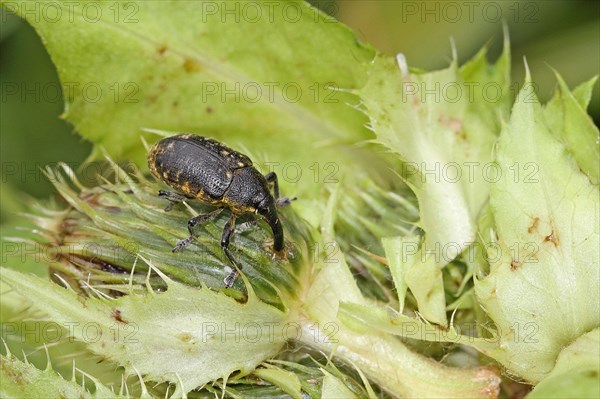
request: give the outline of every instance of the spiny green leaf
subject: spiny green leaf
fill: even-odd
[[[355,331],[344,325],[338,317],[338,312],[345,302],[363,306],[369,303],[359,291],[342,253],[336,251],[323,261],[321,256],[314,280],[307,293],[303,308],[308,318],[302,322],[302,331],[301,342],[354,365],[362,371],[369,379],[394,396],[419,397],[496,397],[500,379],[492,370],[480,368],[459,370],[445,367],[423,356],[412,351],[394,337],[383,335],[368,326],[359,331]],[[332,213],[336,208],[336,194],[329,201],[329,208]],[[330,227],[323,229],[326,240],[334,231]],[[326,216],[329,227],[333,222],[333,215]]]
[[[347,398],[349,399],[356,398],[356,396],[344,383],[334,376],[325,370],[321,369],[325,376],[323,380],[322,394],[321,399],[332,399]]]
[[[492,263],[489,275],[476,281],[475,290],[481,305],[497,327],[496,331],[478,338],[461,335],[451,327],[448,331],[399,314],[392,316],[377,308],[343,304],[340,309],[342,319],[357,331],[362,331],[366,326],[405,337],[438,342],[455,342],[472,346],[502,363],[509,372],[534,383],[549,373],[563,347],[600,324],[598,302],[590,300],[599,290],[598,247],[599,231],[598,192],[551,133],[553,119],[546,117],[533,92],[531,82],[527,81],[516,102],[510,124],[504,128],[497,151],[497,161],[501,179],[491,186],[491,217],[488,223],[480,223],[481,237]]]
[[[598,190],[579,169],[560,143],[551,134],[548,123],[528,78],[514,106],[510,122],[503,130],[498,146],[496,160],[501,171],[501,179],[492,185],[490,198],[498,239],[498,246],[490,256],[491,267],[489,275],[476,281],[475,290],[481,304],[497,326],[501,353],[494,356],[512,372],[535,384],[551,371],[562,348],[600,324],[600,303],[595,299],[600,288],[600,277],[598,263],[600,257],[599,230],[600,223],[598,209],[600,202]],[[566,119],[565,130],[577,128],[572,120]]]
[[[433,249],[435,243],[444,245],[449,242],[466,243],[474,237],[473,219],[487,198],[488,188],[480,169],[491,160],[492,146],[499,131],[501,113],[497,107],[506,101],[504,97],[497,97],[497,103],[483,100],[481,90],[469,89],[469,84],[494,82],[498,89],[499,96],[507,92],[508,83],[505,78],[504,62],[499,62],[498,68],[490,67],[485,60],[484,54],[480,54],[460,71],[454,62],[448,69],[429,73],[404,74],[393,59],[379,57],[371,70],[368,84],[360,93],[364,101],[378,140],[402,157],[407,163],[402,172],[417,192],[421,214],[421,224],[426,233],[427,247]],[[457,181],[441,173],[442,169],[451,164],[459,168]],[[481,76],[485,70],[495,71],[481,82]],[[476,172],[468,171],[469,162],[475,162]],[[483,108],[494,117],[482,115]]]
[[[107,398],[124,399],[131,396],[116,393],[89,375],[83,376],[94,381],[95,392],[91,393],[75,380],[67,381],[61,375],[54,371],[50,365],[44,370],[37,369],[32,363],[22,361],[12,354],[8,354],[0,356],[0,372],[2,383],[0,387],[0,397],[7,399],[36,398],[69,398],[92,399],[103,399]],[[145,393],[141,398],[152,399],[144,389]]]
[[[586,110],[591,100],[592,96],[593,89],[596,84],[598,80],[598,76],[596,76],[581,84],[574,89],[572,93],[575,98],[581,107]]]
[[[418,246],[419,241],[418,237],[395,237],[393,238],[383,238],[382,241],[388,263],[393,279],[398,296],[400,307],[399,311],[402,312],[404,308],[405,296],[408,288],[405,278],[406,269],[414,263],[412,257],[412,256],[406,254],[402,249],[405,243],[409,243],[413,245]]]
[[[596,328],[580,337],[567,347],[562,350],[553,369],[533,390],[526,398],[531,399],[566,398],[597,398],[600,391],[600,365],[598,361],[600,357],[600,329]]]
[[[494,67],[487,64],[483,50],[460,70],[454,61],[449,68],[431,73],[409,73],[402,58],[397,61],[384,57],[377,58],[369,73],[369,80],[365,88],[359,91],[378,141],[400,156],[405,163],[399,173],[406,179],[417,195],[420,211],[420,225],[426,233],[422,253],[434,253],[434,256],[419,257],[417,269],[439,274],[439,269],[461,253],[475,238],[477,216],[488,197],[489,185],[484,172],[491,161],[492,149],[508,104],[508,64],[509,54],[507,44],[504,54]],[[419,310],[428,320],[446,326],[445,303],[443,295],[435,295],[436,300],[419,302]],[[442,280],[432,275],[438,286],[434,291],[443,292]],[[494,89],[494,97],[487,91],[491,85]],[[431,292],[432,287],[423,287],[423,292]]]
[[[278,353],[285,341],[282,329],[288,315],[260,301],[250,292],[247,304],[241,304],[223,294],[212,291],[206,287],[199,289],[186,286],[168,279],[168,290],[162,293],[149,292],[141,294],[132,293],[113,300],[90,298],[82,299],[73,291],[33,276],[2,268],[0,278],[21,294],[32,298],[32,305],[44,311],[55,323],[72,326],[70,333],[77,339],[87,343],[90,350],[123,367],[128,375],[141,373],[147,381],[176,383],[179,391],[185,393],[216,379],[226,379],[236,370],[242,375],[248,374],[263,361]],[[94,329],[94,336],[90,339],[90,324]]]
[[[421,240],[418,236],[407,236],[405,237],[397,237],[383,240],[384,247],[400,302],[400,312],[403,312],[406,291],[409,287],[417,301],[420,313],[425,317],[433,321],[439,321],[441,325],[445,324],[445,318],[436,320],[436,315],[445,314],[446,309],[444,288],[441,269],[436,266],[435,257],[424,254],[419,248]]]
[[[295,399],[301,399],[302,397],[300,380],[294,373],[275,366],[269,366],[265,368],[259,368],[254,371],[253,374],[279,387]]]
[[[562,141],[576,160],[582,171],[588,175],[593,183],[597,184],[600,178],[600,134],[598,128],[585,110],[590,100],[593,87],[597,79],[595,78],[583,83],[571,92],[560,75],[554,72],[559,83],[559,87],[550,102],[546,105],[544,115],[551,132]]]

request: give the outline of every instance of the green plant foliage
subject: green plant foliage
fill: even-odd
[[[562,350],[553,369],[533,390],[526,398],[530,399],[555,398],[596,398],[600,390],[600,366],[598,362],[600,355],[600,330],[597,328],[577,338],[572,344]]]
[[[508,76],[509,52],[506,44],[504,54],[495,65],[488,65],[483,50],[460,69],[454,61],[447,69],[430,73],[410,72],[399,57],[398,62],[388,57],[379,57],[369,72],[369,82],[360,92],[378,141],[400,156],[404,163],[398,173],[411,185],[417,196],[420,212],[420,225],[425,232],[425,240],[419,254],[415,256],[415,268],[423,278],[408,276],[410,287],[417,299],[420,311],[426,319],[441,325],[447,325],[445,312],[446,306],[440,268],[457,256],[474,241],[476,232],[476,219],[488,197],[489,187],[482,169],[492,160],[492,148],[499,132],[502,118],[507,115],[509,81]],[[494,99],[484,98],[490,85],[497,90]],[[447,251],[446,257],[438,255],[450,245],[455,251]],[[452,166],[452,173],[443,171],[448,166]],[[438,256],[429,256],[432,251]]]
[[[575,349],[564,349],[600,325],[599,303],[595,299],[600,288],[599,260],[599,193],[562,144],[553,137],[529,79],[516,100],[510,121],[503,129],[496,152],[496,160],[502,177],[490,187],[490,202],[494,223],[490,239],[485,239],[490,270],[486,275],[482,270],[475,279],[475,291],[478,303],[495,325],[488,336],[472,337],[463,335],[452,325],[447,330],[398,313],[356,303],[342,304],[341,319],[357,330],[365,326],[408,338],[415,336],[433,342],[453,342],[472,346],[501,363],[510,374],[535,384],[550,376],[559,356],[569,357]],[[522,173],[526,167],[535,173]],[[561,366],[555,374],[565,372]]]
[[[178,391],[186,393],[197,387],[217,379],[227,380],[231,373],[238,371],[243,375],[248,374],[265,359],[276,354],[285,342],[282,330],[287,315],[260,301],[250,292],[247,304],[240,304],[230,297],[211,291],[207,287],[196,289],[175,282],[167,278],[168,290],[160,294],[150,291],[140,294],[131,294],[115,299],[89,298],[83,302],[77,299],[76,292],[62,288],[53,283],[3,268],[1,278],[24,296],[37,292],[36,305],[56,322],[65,325],[72,322],[72,337],[85,342],[88,338],[88,346],[91,351],[125,368],[127,374],[141,373],[146,379],[160,383],[169,382],[178,385]],[[92,324],[99,329],[100,340],[89,340],[86,327]],[[238,339],[230,340],[224,338],[224,329]],[[250,322],[254,328],[249,329]]]
[[[545,107],[544,115],[551,132],[564,143],[568,150],[573,155],[582,171],[587,174],[593,183],[598,184],[600,177],[600,138],[597,128],[585,110],[590,102],[593,86],[597,81],[597,77],[589,80],[576,88],[571,92],[561,76],[556,73],[559,86],[554,95]]]
[[[92,394],[74,379],[75,375],[71,381],[67,381],[59,374],[54,371],[49,362],[45,370],[40,370],[26,360],[22,361],[8,351],[7,354],[0,357],[0,373],[2,381],[0,388],[0,395],[4,398],[9,399],[53,397],[90,399],[102,399],[110,397],[116,399],[127,399],[131,397],[123,392],[116,393],[102,384],[92,376],[86,375],[84,376],[93,381],[95,390]],[[143,394],[138,396],[142,399],[150,399],[148,393],[144,387]],[[170,398],[175,399],[175,395]]]
[[[600,204],[598,190],[579,169],[560,143],[553,138],[529,79],[516,100],[509,123],[503,130],[498,144],[496,160],[503,177],[491,187],[490,201],[496,224],[499,256],[490,254],[491,266],[489,275],[476,281],[475,289],[481,304],[497,326],[503,355],[501,361],[514,373],[532,382],[537,382],[551,370],[561,349],[600,324],[600,304],[590,299],[600,291],[600,277],[598,265],[600,250],[598,245],[600,220],[597,210]],[[568,130],[577,128],[567,123],[564,128]]]
[[[28,20],[42,38],[59,74],[65,98],[64,118],[73,124],[76,131],[96,146],[91,158],[101,158],[102,147],[118,160],[127,159],[145,165],[145,153],[140,136],[152,144],[158,137],[141,129],[148,128],[176,132],[189,131],[222,139],[231,145],[243,143],[251,152],[267,152],[270,161],[282,165],[293,160],[302,166],[304,177],[294,189],[301,193],[309,186],[313,193],[319,189],[309,171],[310,165],[347,160],[338,152],[354,155],[361,150],[338,146],[314,151],[319,147],[362,140],[370,137],[365,127],[366,117],[353,107],[360,101],[350,91],[364,85],[368,64],[375,55],[374,50],[358,42],[348,28],[302,1],[278,2],[238,2],[231,5],[246,10],[252,18],[223,17],[225,3],[202,0],[192,2],[173,1],[120,3],[85,1],[75,4],[64,1],[55,2],[64,17],[57,20],[33,17]],[[99,19],[93,23],[85,18],[88,4],[98,8]],[[35,1],[24,1],[15,11],[20,12],[35,6]],[[1,1],[10,8],[10,2]]]
[[[63,19],[35,18],[25,11],[39,2],[0,2],[20,14],[39,32],[63,84],[66,118],[80,135],[95,144],[90,159],[104,158],[109,174],[99,174],[92,187],[83,184],[65,163],[44,169],[60,200],[32,202],[9,192],[10,209],[24,210],[24,221],[3,226],[2,244],[11,244],[0,269],[3,328],[5,347],[1,360],[2,397],[72,397],[215,398],[373,398],[380,397],[498,398],[503,380],[514,379],[535,386],[529,398],[566,397],[568,392],[591,398],[598,388],[600,253],[599,133],[587,113],[595,78],[570,90],[558,73],[556,94],[545,106],[539,103],[529,76],[511,109],[508,36],[501,56],[490,64],[486,47],[460,67],[455,54],[448,68],[431,72],[410,69],[402,55],[390,58],[359,42],[351,30],[302,1],[130,1],[51,2],[63,12]],[[284,195],[300,199],[278,212],[285,230],[285,249],[274,254],[271,233],[263,221],[237,228],[230,247],[243,269],[233,288],[222,287],[230,267],[219,243],[228,212],[202,225],[188,247],[174,254],[173,247],[188,235],[186,221],[212,208],[187,199],[166,212],[167,201],[156,193],[165,186],[149,178],[145,160],[148,144],[181,130],[214,137],[251,156],[259,170],[278,172]],[[47,342],[27,335],[27,327],[45,328],[71,326],[63,340],[42,351]],[[75,361],[73,381],[65,379],[65,362]],[[289,179],[282,166],[292,163],[301,173]],[[99,18],[91,24],[84,7],[97,7]],[[55,367],[36,368],[44,352]],[[90,341],[88,326],[93,324],[100,338]],[[26,258],[27,245],[36,249]],[[24,352],[22,361],[11,353]]]

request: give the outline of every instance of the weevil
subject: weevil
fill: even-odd
[[[232,265],[232,272],[224,279],[225,287],[232,287],[242,267],[232,256],[229,245],[235,226],[236,218],[246,214],[253,214],[266,221],[272,230],[274,241],[274,250],[280,252],[284,247],[284,233],[277,211],[277,206],[287,205],[296,198],[279,197],[279,188],[277,176],[273,171],[263,176],[254,166],[249,157],[236,151],[213,139],[191,134],[181,134],[162,139],[152,146],[148,154],[148,166],[153,175],[176,191],[159,190],[159,195],[171,201],[164,211],[169,211],[175,203],[191,198],[216,207],[213,211],[193,217],[188,222],[189,237],[182,240],[173,248],[173,253],[181,250],[194,239],[193,229],[196,225],[213,219],[225,209],[229,209],[232,213],[224,227],[221,239],[221,246],[227,259]],[[273,186],[273,196],[270,190],[270,182]]]

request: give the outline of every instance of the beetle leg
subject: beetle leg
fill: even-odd
[[[193,236],[190,236],[185,239],[178,242],[176,246],[172,249],[172,252],[178,252],[182,250],[184,248],[193,240]]]
[[[277,176],[275,172],[271,172],[264,176],[264,177],[268,183],[273,183],[274,193],[275,199],[279,198],[279,189],[278,180]]]
[[[229,249],[230,239],[235,229],[235,222],[236,218],[233,213],[225,225],[223,232],[221,240],[221,246],[227,258],[232,265],[233,269],[229,275],[224,279],[225,287],[230,288],[233,286],[234,282],[238,275],[241,267],[234,259]]]
[[[175,204],[180,202],[186,199],[184,195],[174,192],[163,190],[159,190],[159,194],[157,194],[161,197],[165,197],[170,203],[164,208],[165,212],[169,212],[173,207]]]
[[[293,201],[297,199],[296,197],[292,198],[284,197],[279,198],[279,188],[277,175],[273,171],[264,176],[267,182],[273,183],[274,194],[276,205],[279,207],[287,206]]]
[[[223,208],[218,208],[206,214],[204,214],[198,215],[188,221],[188,230],[191,236],[193,235],[192,229],[199,223],[204,223],[213,219],[217,217],[223,210]]]
[[[208,213],[199,215],[194,217],[188,221],[188,229],[190,236],[183,240],[179,241],[179,243],[173,248],[172,252],[177,252],[181,250],[187,246],[194,238],[193,229],[198,223],[203,223],[213,219],[220,214],[223,210],[223,208],[218,208]]]

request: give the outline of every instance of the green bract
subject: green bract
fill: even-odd
[[[98,175],[93,187],[84,186],[66,165],[45,169],[61,200],[29,204],[22,231],[14,233],[2,267],[2,335],[6,347],[1,359],[2,397],[40,396],[40,392],[66,397],[262,398],[266,397],[319,398],[472,397],[498,398],[503,377],[535,386],[530,398],[576,394],[592,397],[598,388],[600,222],[598,130],[586,112],[595,78],[570,91],[559,74],[556,95],[544,106],[538,102],[529,75],[511,110],[508,38],[498,61],[488,63],[485,48],[462,67],[454,59],[448,68],[432,72],[409,69],[403,56],[387,57],[358,42],[350,30],[302,1],[200,2],[52,2],[66,14],[58,21],[30,18],[55,63],[65,91],[65,118],[96,147],[90,159],[104,155],[111,176]],[[215,137],[251,156],[259,170],[279,173],[283,195],[300,198],[280,213],[287,244],[282,254],[271,253],[271,233],[264,223],[236,231],[230,247],[244,268],[233,289],[222,288],[228,265],[219,243],[227,213],[197,228],[198,236],[179,254],[170,250],[187,235],[187,220],[211,208],[188,200],[165,213],[166,201],[156,195],[164,187],[150,178],[145,163],[146,146],[162,136],[184,131]],[[257,20],[225,18],[213,8],[227,5],[255,8]],[[92,3],[103,17],[91,24],[80,10]],[[97,101],[90,101],[84,88],[92,84],[104,93]],[[56,341],[27,333],[33,329],[58,333]],[[286,6],[301,13],[294,23],[283,16]],[[37,2],[23,1],[19,13]],[[131,171],[117,163],[131,159]],[[292,164],[295,175],[284,172]]]
[[[496,65],[488,65],[483,50],[472,60],[460,69],[454,61],[447,69],[430,73],[410,72],[401,58],[395,60],[385,57],[378,58],[370,70],[368,84],[359,91],[378,141],[400,156],[404,162],[398,172],[416,192],[420,210],[419,226],[425,231],[425,237],[414,265],[404,268],[402,280],[416,297],[421,314],[429,320],[441,325],[447,325],[445,300],[441,269],[475,241],[476,235],[476,218],[488,197],[489,186],[485,180],[484,167],[492,160],[492,148],[500,128],[501,117],[506,117],[509,97],[509,55],[507,44],[504,53]],[[489,86],[495,89],[494,98],[485,98]],[[401,304],[406,288],[399,288]]]
[[[316,245],[310,245],[310,236],[303,221],[294,216],[293,208],[284,209],[281,214],[288,242],[287,259],[274,259],[263,245],[269,234],[259,227],[235,235],[231,246],[244,261],[244,278],[237,281],[234,289],[221,289],[226,262],[218,241],[226,215],[205,226],[198,239],[181,253],[173,254],[170,248],[187,233],[185,222],[190,216],[206,209],[196,203],[181,205],[168,212],[164,212],[165,200],[157,196],[159,185],[139,175],[131,176],[112,163],[118,181],[89,189],[82,187],[65,165],[60,172],[48,168],[48,175],[70,207],[60,212],[40,208],[29,217],[38,225],[36,241],[27,239],[23,244],[37,244],[39,253],[50,267],[55,283],[9,269],[2,269],[1,279],[13,289],[10,309],[22,303],[13,298],[18,294],[31,298],[31,304],[39,313],[30,316],[34,321],[48,321],[65,330],[62,334],[84,344],[78,350],[121,368],[127,380],[139,375],[147,383],[168,383],[176,386],[171,395],[177,397],[216,383],[233,396],[247,376],[260,366],[252,375],[297,398],[300,391],[311,392],[309,381],[316,377],[293,378],[296,365],[285,364],[286,370],[265,362],[282,355],[285,343],[324,352],[355,368],[364,382],[346,387],[359,397],[370,390],[367,378],[377,383],[379,388],[395,396],[421,396],[428,395],[460,397],[489,396],[496,392],[499,379],[493,369],[484,368],[455,369],[438,364],[412,350],[392,336],[382,337],[375,333],[356,333],[343,326],[336,316],[340,301],[367,303],[357,286],[341,252],[328,250],[327,243],[337,247],[333,233],[339,190],[331,197],[320,235],[315,232]],[[311,372],[322,378],[321,387],[314,388],[314,397],[333,395],[341,389],[341,379],[330,375],[332,370],[316,362]],[[12,331],[10,338],[17,341],[28,334],[24,331]],[[114,372],[105,377],[114,384],[117,379]],[[343,384],[349,384],[353,378],[344,375]],[[385,368],[373,366],[384,359]],[[95,334],[90,340],[90,327]]]
[[[60,288],[53,283],[5,269],[1,278],[19,292],[28,293],[37,292],[36,306],[47,314],[53,322],[66,326],[71,326],[69,333],[74,338],[85,342],[90,340],[91,328],[94,336],[87,346],[90,351],[117,365],[124,367],[126,375],[142,374],[148,381],[169,382],[178,385],[178,391],[184,393],[217,379],[227,380],[231,373],[238,371],[243,375],[250,373],[264,360],[278,353],[285,341],[282,330],[286,321],[286,314],[257,300],[254,294],[249,295],[247,304],[239,304],[233,299],[205,288],[195,289],[167,279],[167,291],[159,294],[152,291],[138,294],[131,293],[120,298],[91,298],[81,301],[74,291]]]
[[[0,370],[2,378],[2,385],[0,388],[0,393],[3,398],[46,397],[61,397],[91,399],[103,399],[108,397],[118,399],[131,397],[123,394],[124,386],[119,394],[103,385],[92,376],[84,375],[93,381],[95,390],[94,394],[90,393],[75,380],[75,368],[72,381],[67,381],[54,371],[49,362],[46,369],[42,371],[30,363],[21,361],[14,355],[7,351],[7,355],[0,358]],[[145,399],[149,397],[146,391],[139,397]]]
[[[535,95],[531,82],[527,80],[515,103],[510,121],[503,130],[497,148],[496,161],[503,176],[491,187],[490,201],[496,225],[496,244],[489,255],[491,268],[488,276],[476,280],[475,289],[482,305],[498,328],[500,353],[496,355],[510,371],[534,383],[539,381],[552,369],[561,350],[579,337],[600,325],[600,302],[592,300],[600,291],[600,277],[598,263],[600,258],[599,235],[600,221],[598,211],[600,205],[598,187],[593,185],[558,141],[553,138],[542,108]],[[566,120],[563,130],[577,129]]]
[[[598,381],[583,377],[576,363],[579,353],[570,344],[594,353],[598,351],[596,340],[580,338],[600,326],[600,305],[597,299],[600,288],[599,259],[599,192],[565,147],[551,133],[553,116],[549,119],[539,103],[528,78],[515,103],[509,123],[503,129],[497,146],[495,159],[499,178],[490,185],[490,204],[493,223],[481,223],[488,228],[480,230],[490,269],[488,274],[482,268],[475,279],[475,292],[478,302],[495,325],[481,339],[460,335],[460,326],[451,325],[449,331],[397,313],[348,303],[341,308],[343,319],[355,328],[365,325],[400,336],[445,342],[455,342],[472,346],[501,363],[509,374],[535,384],[547,377],[552,379],[551,386],[556,386],[557,375],[592,384],[581,388],[586,392],[592,392]],[[402,282],[415,261],[405,253],[396,253],[411,237],[406,237],[401,240],[387,241],[386,251],[399,292],[405,289]],[[584,121],[581,117],[576,123],[564,118],[562,129],[573,131]],[[558,104],[556,97],[547,108],[573,104],[570,92],[564,95],[566,105]],[[474,252],[468,254],[476,264],[488,263]],[[591,88],[588,84],[579,94],[588,99]],[[599,371],[597,363],[584,373]],[[556,371],[557,359],[561,359],[561,367]],[[571,360],[575,363],[570,371]]]

